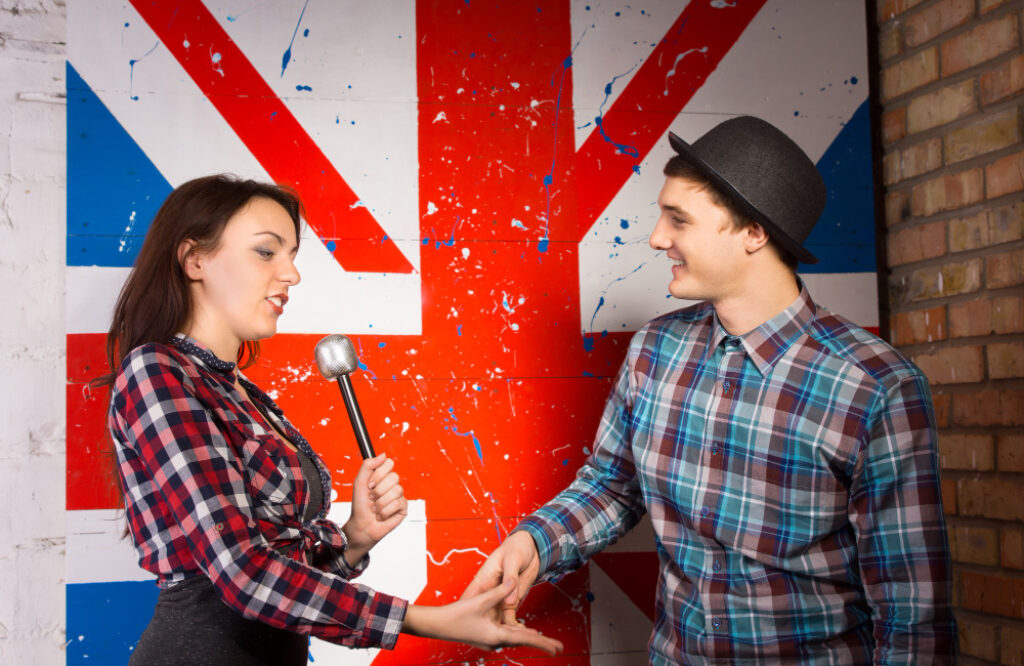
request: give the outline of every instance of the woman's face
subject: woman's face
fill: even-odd
[[[254,197],[230,219],[224,229],[218,246],[209,253],[194,253],[185,259],[186,273],[191,280],[192,314],[188,334],[208,346],[222,359],[233,360],[241,342],[267,338],[276,332],[278,318],[283,312],[288,299],[288,289],[301,281],[294,260],[298,248],[295,227],[289,214],[280,204],[266,197]]]

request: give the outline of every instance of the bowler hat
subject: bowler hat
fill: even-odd
[[[802,262],[812,264],[819,260],[802,246],[822,212],[826,202],[826,187],[815,165],[799,147],[783,132],[763,120],[748,115],[725,120],[689,145],[670,131],[669,140],[673,149],[707,178],[743,212],[762,225],[774,241]]]

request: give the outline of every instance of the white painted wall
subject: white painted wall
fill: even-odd
[[[4,306],[0,321],[0,362],[3,371],[0,392],[0,488],[6,504],[0,519],[0,664],[60,664],[64,662],[65,624],[64,616],[65,542],[64,510],[65,312],[65,5],[63,0],[0,0],[0,288]]]

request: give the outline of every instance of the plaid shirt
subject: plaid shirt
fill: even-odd
[[[520,524],[537,542],[544,580],[574,569],[633,527],[645,511],[650,512],[660,563],[656,621],[648,652],[651,664],[758,663],[949,663],[955,645],[955,625],[949,605],[949,560],[936,461],[934,421],[927,381],[920,371],[880,339],[815,305],[804,288],[790,308],[744,336],[730,336],[718,322],[713,306],[703,303],[657,318],[636,333],[605,409],[593,452],[569,488]]]
[[[112,389],[109,426],[116,448],[129,525],[141,567],[157,575],[161,588],[195,575],[208,576],[224,601],[244,617],[348,646],[393,648],[400,630],[408,602],[347,581],[366,568],[366,558],[353,570],[343,559],[347,541],[337,525],[325,519],[331,485],[326,467],[270,398],[236,371],[235,364],[222,361],[194,341],[179,335],[170,345],[147,344],[134,349],[122,362]],[[313,520],[305,523],[301,519],[309,496],[298,456],[279,441],[266,417],[272,418],[319,469],[326,499]],[[235,388],[236,377],[267,417]]]

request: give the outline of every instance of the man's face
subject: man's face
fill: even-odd
[[[664,250],[672,265],[672,278],[668,286],[671,296],[682,299],[717,302],[736,293],[746,251],[743,242],[744,233],[734,230],[729,212],[714,203],[709,194],[691,181],[675,177],[667,177],[658,198],[660,215],[649,239],[649,245],[656,250]]]

